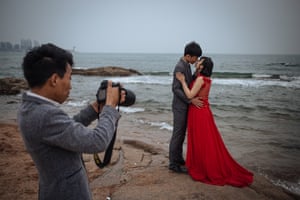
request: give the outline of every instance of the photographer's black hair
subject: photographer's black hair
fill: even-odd
[[[73,57],[71,53],[61,48],[54,45],[54,44],[49,43],[47,44],[43,44],[42,46],[36,47],[31,50],[27,53],[23,59],[22,65],[24,76],[28,83],[31,88],[40,86],[44,85],[48,78],[52,76],[52,74],[56,73],[62,78],[66,71],[66,67],[68,62],[73,67]]]
[[[204,59],[203,64],[202,62],[203,68],[200,73],[200,74],[207,77],[211,77],[213,69],[213,64],[214,66],[212,59],[210,57],[202,56],[201,59]]]

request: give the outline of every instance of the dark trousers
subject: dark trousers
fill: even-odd
[[[175,165],[179,165],[179,163],[183,160],[183,145],[185,138],[186,134],[187,120],[187,110],[173,110],[173,132],[170,143],[169,148],[169,164],[170,166]]]

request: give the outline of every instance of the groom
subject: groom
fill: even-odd
[[[176,73],[181,71],[184,75],[188,86],[192,81],[192,74],[190,64],[194,64],[202,54],[202,50],[199,44],[195,42],[189,42],[185,47],[184,51],[184,55],[178,62],[175,67],[173,74],[173,81],[172,85],[173,99],[172,103],[173,119],[173,132],[169,147],[169,169],[177,173],[186,173],[187,171],[185,167],[184,168],[185,162],[183,156],[183,143],[186,135],[187,119],[188,105],[191,103],[199,107],[202,105],[202,101],[197,97],[190,99],[187,98],[182,88],[181,84],[176,78]]]

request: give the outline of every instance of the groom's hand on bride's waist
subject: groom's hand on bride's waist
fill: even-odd
[[[197,108],[201,108],[203,105],[203,99],[202,101],[201,97],[195,97],[191,99],[191,103],[197,107]]]

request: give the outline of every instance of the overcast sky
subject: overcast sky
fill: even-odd
[[[30,39],[45,43],[51,42],[67,49],[72,49],[75,45],[76,51],[85,52],[113,52],[146,53],[182,53],[184,46],[187,42],[194,41],[198,42],[205,53],[270,54],[300,54],[300,0],[174,0],[70,0],[0,0],[0,40],[19,44],[20,39]]]

